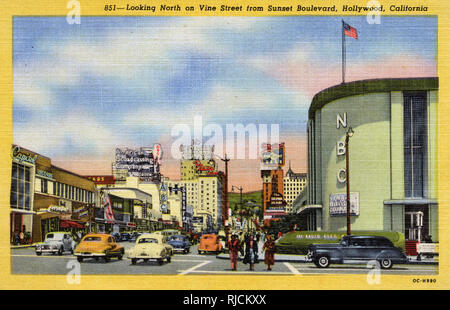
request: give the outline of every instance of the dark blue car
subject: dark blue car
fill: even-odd
[[[389,239],[379,236],[343,236],[339,244],[313,244],[309,246],[308,257],[317,267],[322,268],[328,267],[330,263],[340,264],[349,263],[362,263],[370,261],[374,261],[379,263],[381,268],[388,269],[392,267],[394,263],[402,264],[407,262],[407,258],[401,249],[395,247]]]
[[[189,253],[191,244],[189,242],[186,236],[180,235],[173,235],[168,238],[168,243],[173,247],[173,251],[176,252],[181,252],[185,254]]]

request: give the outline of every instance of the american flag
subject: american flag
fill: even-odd
[[[108,194],[106,193],[105,192],[104,199],[104,216],[105,220],[107,223],[111,223],[115,221],[112,207],[110,199]]]
[[[348,36],[353,38],[358,39],[357,29],[356,31],[356,29],[352,27],[348,24],[344,22],[343,21],[344,34]]]

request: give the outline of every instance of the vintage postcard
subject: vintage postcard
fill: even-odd
[[[184,1],[68,0],[39,2],[24,0],[9,3],[1,14],[2,74],[2,216],[2,289],[255,289],[450,289],[448,266],[448,124],[448,4],[437,1],[310,1]]]

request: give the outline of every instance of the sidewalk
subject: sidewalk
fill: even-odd
[[[10,248],[13,249],[27,248],[31,247],[35,247],[35,246],[34,242],[33,244],[17,245],[11,245]]]
[[[279,254],[275,254],[274,259],[275,257],[275,262],[281,262],[302,263],[308,263],[306,255],[301,255]],[[438,260],[434,258],[424,258],[423,257],[421,261],[417,261],[417,256],[408,256],[408,260],[407,264],[422,265],[438,265]],[[222,259],[229,259],[229,254],[223,253],[216,256],[217,258]],[[258,255],[260,261],[264,261],[264,254],[260,253]],[[240,262],[243,258],[240,254],[239,258]]]

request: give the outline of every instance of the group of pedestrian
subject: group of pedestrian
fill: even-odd
[[[246,236],[242,245],[237,235],[233,234],[228,242],[229,252],[231,264],[231,270],[236,271],[237,269],[237,264],[240,252],[244,256],[243,263],[245,264],[249,264],[249,270],[253,271],[255,264],[259,263],[258,250],[258,239],[262,237],[261,235],[255,236],[251,234]],[[267,235],[266,240],[262,247],[262,251],[265,252],[265,256],[264,261],[267,266],[267,270],[271,271],[274,264],[275,244],[274,239],[272,235]]]

